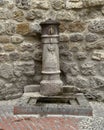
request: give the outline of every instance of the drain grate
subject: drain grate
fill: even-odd
[[[70,96],[62,96],[46,97],[30,98],[27,105],[21,106],[15,106],[14,109],[14,114],[38,114],[42,115],[53,114],[72,115],[77,115],[88,116],[92,116],[92,109],[89,103],[86,99],[84,95],[81,93],[79,94],[77,94],[73,96],[72,95]]]

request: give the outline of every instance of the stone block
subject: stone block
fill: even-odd
[[[11,38],[11,42],[15,44],[21,43],[25,40],[24,39],[21,35],[13,35]]]
[[[15,50],[15,46],[13,44],[9,43],[10,44],[4,45],[3,49],[6,51],[14,51]]]
[[[84,39],[82,34],[80,33],[72,33],[70,36],[70,41],[72,42],[76,42],[83,41],[83,39]]]
[[[65,85],[64,87],[63,85],[63,93],[77,93],[75,92],[79,93],[80,91],[80,89],[78,87],[69,85]]]
[[[94,20],[89,24],[88,29],[90,32],[97,33],[104,33],[104,19],[98,19]]]
[[[24,93],[33,92],[40,92],[40,85],[28,85],[24,87]]]
[[[6,25],[2,22],[0,22],[0,34],[4,33],[6,31],[5,26]]]
[[[83,8],[83,1],[81,0],[72,0],[74,1],[70,0],[66,0],[66,9],[78,9]]]
[[[29,34],[30,30],[29,23],[25,22],[19,24],[17,24],[16,31],[16,33],[23,35],[25,35]]]
[[[99,71],[102,76],[104,76],[104,62],[101,62],[99,65]]]
[[[64,0],[59,0],[55,1],[57,0],[52,0],[51,6],[52,4],[53,9],[58,10],[59,10],[63,9],[65,5]]]
[[[15,10],[13,13],[13,19],[19,22],[23,22],[25,20],[25,16],[23,11],[21,10]]]
[[[59,41],[62,42],[68,42],[69,40],[69,35],[65,33],[60,33],[60,36]]]
[[[48,10],[50,6],[49,1],[47,0],[41,0],[35,1],[37,0],[32,0],[32,8],[37,9],[35,8],[39,9]]]
[[[9,61],[9,59],[8,54],[4,53],[0,53],[0,62],[5,62]]]
[[[42,51],[40,50],[35,50],[33,54],[34,56],[33,57],[35,61],[42,61]]]
[[[19,53],[14,51],[14,52],[9,53],[9,58],[11,61],[15,61],[19,60],[20,56],[20,54]]]
[[[77,16],[76,17],[76,12],[72,11],[66,12],[68,11],[61,11],[57,12],[56,18],[57,20],[66,21],[70,21],[71,22],[75,20]]]
[[[0,38],[0,43],[9,43],[10,41],[10,37],[5,35],[1,35]]]
[[[25,51],[26,52],[21,52],[20,55],[20,60],[25,61],[29,61],[34,59],[33,56],[34,55],[29,52]]]
[[[99,61],[104,60],[104,51],[102,50],[94,50],[92,54],[92,59],[94,60],[98,60]]]
[[[21,9],[25,9],[26,10],[30,8],[30,0],[16,0],[15,3],[16,1],[16,6]]]
[[[90,61],[87,61],[81,65],[80,70],[81,68],[81,73],[86,76],[96,75],[96,64],[94,62]]]
[[[35,65],[33,61],[24,62],[26,61],[22,62],[24,61],[20,62],[15,62],[14,65],[14,73],[17,77],[21,77],[23,75],[30,76],[35,74]]]
[[[14,74],[13,73],[13,66],[10,64],[6,63],[2,63],[0,66],[0,77],[4,78],[5,79],[9,79],[13,78]]]
[[[33,44],[32,43],[28,43],[25,42],[21,43],[20,48],[20,49],[22,52],[26,51],[33,52],[34,50]]]
[[[86,41],[89,42],[93,42],[97,41],[98,37],[98,35],[92,33],[88,33],[85,38]]]
[[[85,60],[87,57],[87,53],[85,52],[77,52],[76,55],[77,59],[80,60]]]
[[[5,26],[6,32],[6,34],[11,35],[15,34],[15,27],[16,27],[15,23],[10,21],[11,22],[6,22]]]
[[[28,11],[26,15],[26,19],[31,20],[38,19],[43,17],[42,11],[38,10],[37,10],[32,9]]]

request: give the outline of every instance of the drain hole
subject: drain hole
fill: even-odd
[[[70,103],[69,99],[60,98],[62,99],[58,98],[54,98],[44,97],[40,97],[39,99],[38,97],[36,104],[46,104],[44,103],[49,104],[53,104],[51,103],[56,104],[70,104]]]

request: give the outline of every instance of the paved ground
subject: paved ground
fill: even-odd
[[[48,116],[49,117],[42,117],[31,115],[33,116],[28,115],[30,116],[23,115],[25,116],[17,116],[13,115],[13,104],[14,106],[17,100],[13,100],[11,101],[4,101],[0,102],[0,130],[104,130],[104,103],[90,102],[92,103],[90,103],[93,108],[93,117],[83,117],[77,116],[79,117],[65,116],[60,116],[60,117],[56,115],[52,117]]]

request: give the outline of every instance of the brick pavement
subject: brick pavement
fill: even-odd
[[[78,127],[78,125],[79,119],[74,117],[59,117],[55,116],[51,117],[38,117],[31,115],[33,116],[24,116],[13,115],[13,105],[4,104],[2,105],[1,103],[0,108],[0,130],[79,130]]]
[[[104,103],[97,103],[99,102],[91,103],[91,104],[93,108],[93,117],[82,117],[78,116],[76,117],[68,116],[70,117],[64,116],[60,116],[62,117],[57,116],[53,117],[37,117],[33,115],[29,116],[31,115],[25,116],[27,115],[21,116],[13,115],[13,105],[15,105],[15,102],[13,101],[8,101],[10,102],[5,101],[1,102],[0,100],[0,130],[104,130]]]

